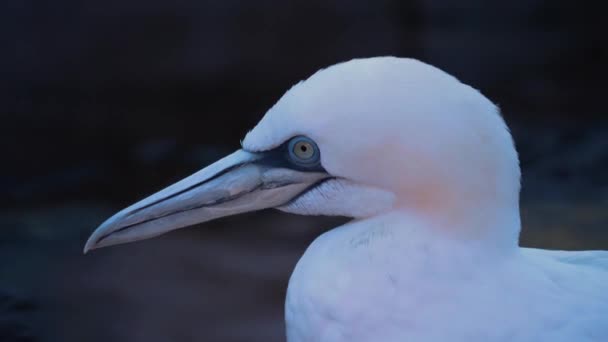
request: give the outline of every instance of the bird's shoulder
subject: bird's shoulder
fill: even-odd
[[[522,248],[523,253],[530,257],[568,267],[579,267],[586,270],[594,270],[599,273],[606,272],[608,276],[608,251],[600,250],[576,251],[554,250],[550,250],[531,248]]]
[[[547,330],[543,333],[558,336],[569,336],[581,341],[608,341],[608,251],[595,250],[591,251],[576,251],[548,250],[529,248],[522,248],[522,252],[532,264],[536,265],[535,270],[543,277],[549,281],[545,289],[555,300],[544,303],[548,310],[562,313],[558,315],[553,315],[554,329]]]

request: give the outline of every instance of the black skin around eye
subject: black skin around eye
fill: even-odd
[[[310,164],[304,163],[297,163],[293,161],[289,154],[289,143],[295,138],[291,138],[276,148],[261,153],[263,154],[262,158],[256,161],[256,163],[274,167],[292,169],[300,171],[317,172],[327,172],[322,166],[320,162],[320,155],[315,162]]]

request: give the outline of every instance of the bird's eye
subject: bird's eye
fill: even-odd
[[[288,147],[289,157],[291,161],[299,165],[304,166],[314,166],[318,164],[320,160],[320,153],[318,148],[314,141],[304,136],[296,136],[289,141]]]

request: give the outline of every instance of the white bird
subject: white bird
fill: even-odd
[[[349,216],[353,220],[318,237],[300,259],[290,279],[285,309],[288,341],[356,342],[365,341],[608,341],[608,251],[570,252],[523,248],[518,245],[520,226],[519,204],[520,170],[514,142],[496,106],[478,91],[436,68],[413,59],[381,57],[353,60],[326,68],[294,86],[270,109],[256,127],[247,134],[239,150],[183,180],[119,212],[101,225],[91,236],[84,250],[149,238],[185,226],[243,212],[271,208],[297,214]]]

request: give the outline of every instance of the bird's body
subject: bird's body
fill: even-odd
[[[243,140],[243,149],[114,215],[94,232],[84,250],[152,237],[184,226],[242,212],[270,208],[306,215],[338,215],[352,217],[354,221],[323,234],[307,249],[290,279],[285,309],[288,342],[513,341],[608,341],[608,252],[562,252],[520,248],[518,241],[520,229],[519,201],[520,171],[517,153],[510,134],[496,106],[477,91],[440,70],[416,60],[386,57],[355,60],[324,69],[290,89]]]
[[[434,234],[427,234],[420,223],[398,214],[348,224],[325,233],[312,244],[298,263],[289,284],[286,306],[288,342],[322,341],[326,342],[401,341],[531,341],[605,341],[608,337],[608,290],[608,252],[557,252],[534,249],[518,248],[504,254],[495,254],[474,242],[437,239]]]

